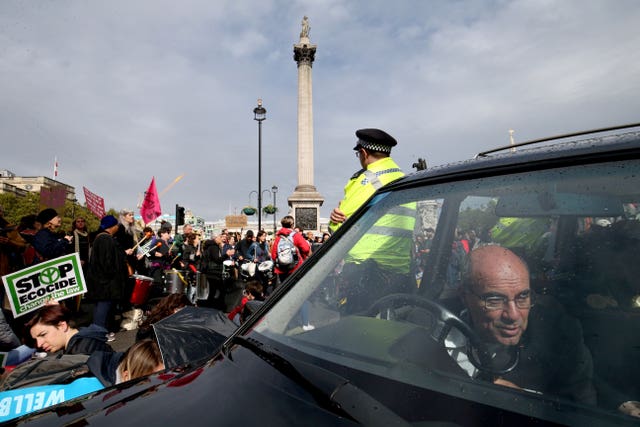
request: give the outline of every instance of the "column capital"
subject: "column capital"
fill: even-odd
[[[315,54],[317,46],[309,43],[299,43],[294,45],[294,60],[297,62],[298,66],[303,65],[307,65],[311,66],[315,58]]]

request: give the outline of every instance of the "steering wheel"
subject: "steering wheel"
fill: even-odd
[[[453,327],[461,332],[467,340],[467,356],[472,364],[481,371],[493,375],[502,375],[511,371],[516,367],[519,361],[520,350],[518,346],[491,345],[481,340],[477,333],[465,322],[456,315],[442,305],[424,297],[417,295],[401,293],[397,293],[384,296],[375,301],[364,314],[373,317],[387,309],[395,309],[399,307],[414,307],[423,308],[433,315],[435,323],[431,329],[431,336],[441,347],[446,347],[445,340]]]

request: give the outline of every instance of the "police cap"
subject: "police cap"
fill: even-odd
[[[362,148],[372,151],[380,152],[389,154],[391,152],[391,148],[397,145],[397,141],[391,136],[382,130],[372,128],[370,129],[361,129],[356,131],[356,135],[358,140],[354,150],[358,150]]]

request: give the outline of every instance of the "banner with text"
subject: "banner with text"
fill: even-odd
[[[19,271],[3,276],[2,278],[14,317],[20,316],[39,308],[51,299],[60,300],[76,295],[85,293],[87,289],[78,253],[73,253],[37,264]]]
[[[0,392],[0,422],[4,422],[23,415],[49,407],[105,388],[95,376],[89,378],[80,378],[69,384],[49,385],[22,388]]]
[[[84,195],[85,197],[85,201],[87,209],[99,218],[102,218],[105,214],[104,199],[88,190],[87,188],[83,186]]]

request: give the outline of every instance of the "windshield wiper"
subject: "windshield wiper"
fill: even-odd
[[[233,336],[222,350],[229,359],[233,361],[230,351],[230,346],[234,343],[245,348],[264,360],[277,370],[310,393],[321,407],[365,425],[374,426],[407,426],[411,425],[379,401],[355,385],[351,384],[349,380],[330,371],[308,363],[292,359],[286,359],[259,341],[239,336]]]

